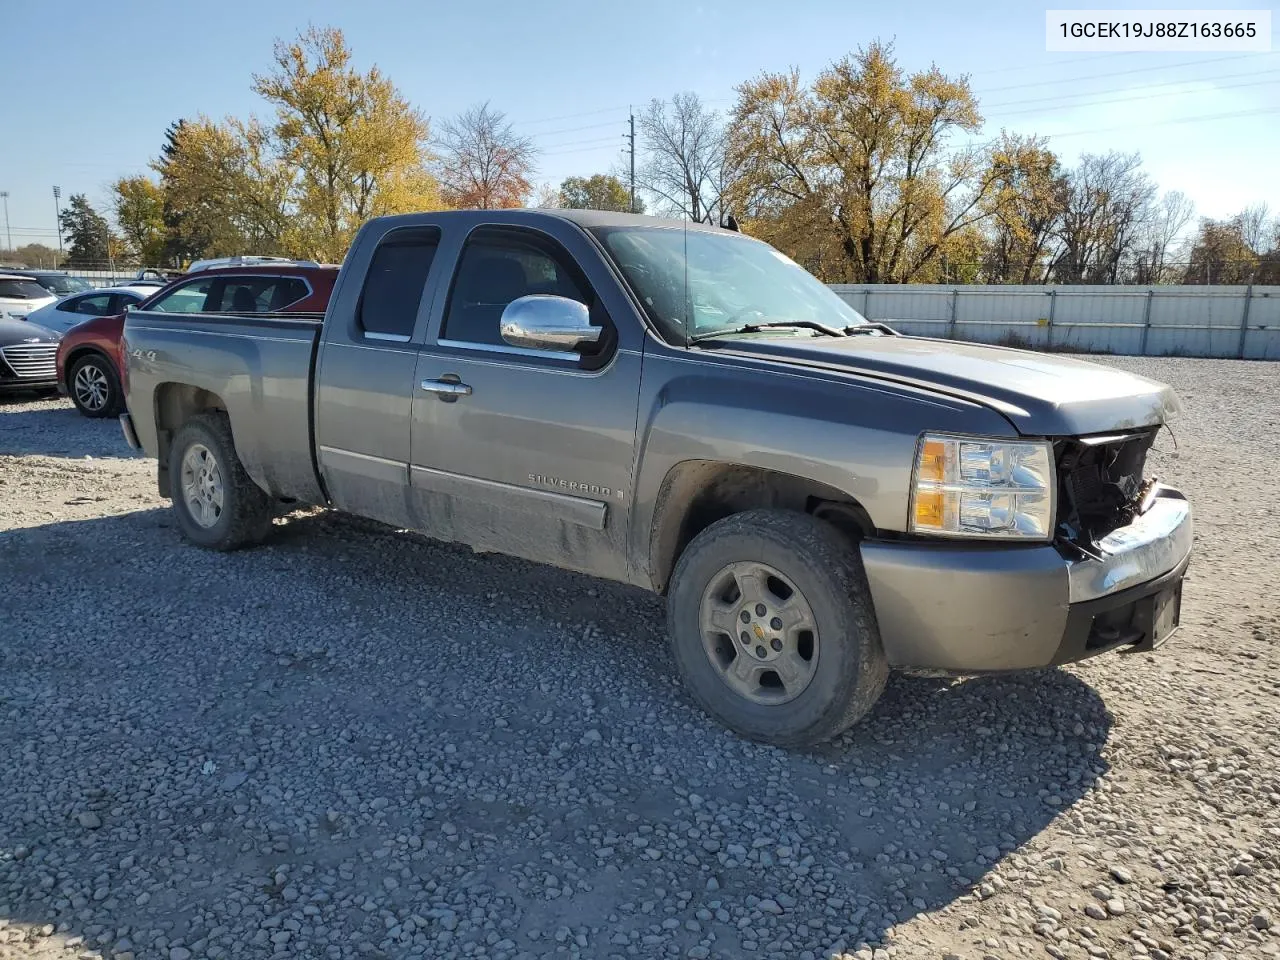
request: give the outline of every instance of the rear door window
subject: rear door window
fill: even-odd
[[[310,289],[305,281],[296,277],[258,276],[224,277],[218,304],[210,306],[210,310],[237,313],[265,313],[280,312],[309,296]]]
[[[374,251],[357,310],[357,325],[367,338],[408,341],[412,335],[431,265],[438,247],[439,235],[435,229],[414,228],[393,231],[385,237]]]
[[[95,294],[76,298],[74,305],[73,312],[91,316],[103,316],[110,315],[111,311],[112,294]]]
[[[206,302],[213,287],[219,280],[215,277],[206,277],[187,282],[163,295],[149,305],[147,310],[165,313],[193,313],[206,311]]]

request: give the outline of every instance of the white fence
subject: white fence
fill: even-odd
[[[1059,286],[832,284],[832,289],[868,319],[885,322],[905,333],[1051,349],[1136,355],[1172,355],[1280,360],[1280,286]]]

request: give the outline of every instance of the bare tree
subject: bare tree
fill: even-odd
[[[1069,173],[1065,204],[1058,230],[1059,250],[1051,272],[1059,283],[1117,283],[1123,266],[1136,260],[1138,240],[1150,217],[1156,187],[1142,170],[1140,155],[1112,152],[1105,155],[1084,155],[1076,168]]]
[[[1155,284],[1169,282],[1174,279],[1171,273],[1168,259],[1172,250],[1194,215],[1194,204],[1186,195],[1178,191],[1169,191],[1164,194],[1159,203],[1153,209],[1142,235],[1134,282],[1141,284]]]
[[[1265,253],[1273,241],[1271,234],[1275,227],[1269,220],[1270,211],[1267,202],[1259,202],[1246,207],[1238,216],[1240,227],[1240,235],[1251,251],[1257,254]]]
[[[531,178],[535,170],[536,149],[532,140],[515,132],[503,113],[492,108],[487,101],[441,124],[437,142],[439,157],[437,172],[444,200],[453,207],[489,209],[519,207],[532,190]]]
[[[662,212],[700,222],[719,222],[726,216],[725,195],[733,178],[726,159],[724,124],[716,111],[706,109],[696,94],[686,92],[675,95],[668,104],[654,99],[637,119],[645,159],[637,171],[637,184],[656,199],[655,206]]]

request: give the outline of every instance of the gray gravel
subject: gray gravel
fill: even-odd
[[[834,745],[797,754],[744,743],[695,711],[671,675],[659,600],[630,590],[317,511],[283,519],[267,547],[227,556],[183,545],[143,460],[129,457],[114,423],[83,421],[65,401],[0,402],[0,819],[0,959],[40,957],[720,957],[1152,957],[1280,956],[1280,592],[1274,516],[1280,504],[1280,364],[1120,359],[1112,362],[1174,383],[1188,407],[1153,471],[1188,490],[1198,508],[1198,554],[1184,600],[1184,629],[1157,655],[1111,656],[1067,670],[961,681],[895,677],[872,715]]]

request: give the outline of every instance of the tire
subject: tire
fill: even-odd
[[[706,712],[743,737],[781,747],[808,746],[834,738],[868,712],[884,690],[888,672],[860,553],[834,527],[805,513],[759,509],[736,514],[709,526],[691,541],[676,564],[668,597],[668,619],[673,658],[690,693]],[[752,591],[765,567],[770,571],[763,594]],[[767,619],[751,604],[752,596],[762,596]],[[720,633],[728,611],[736,634]],[[806,606],[812,631],[792,624],[801,623]],[[734,655],[727,667],[728,642]],[[748,672],[756,679],[741,679]]]
[[[119,377],[111,363],[99,354],[92,353],[78,359],[72,364],[67,377],[68,393],[76,407],[83,416],[94,419],[118,416],[124,409],[124,399]]]
[[[189,420],[177,431],[169,451],[169,475],[173,506],[182,535],[191,542],[208,549],[229,551],[260,542],[270,530],[275,510],[274,500],[248,476],[236,454],[229,424],[224,414],[200,414]],[[188,485],[194,490],[189,498]]]

